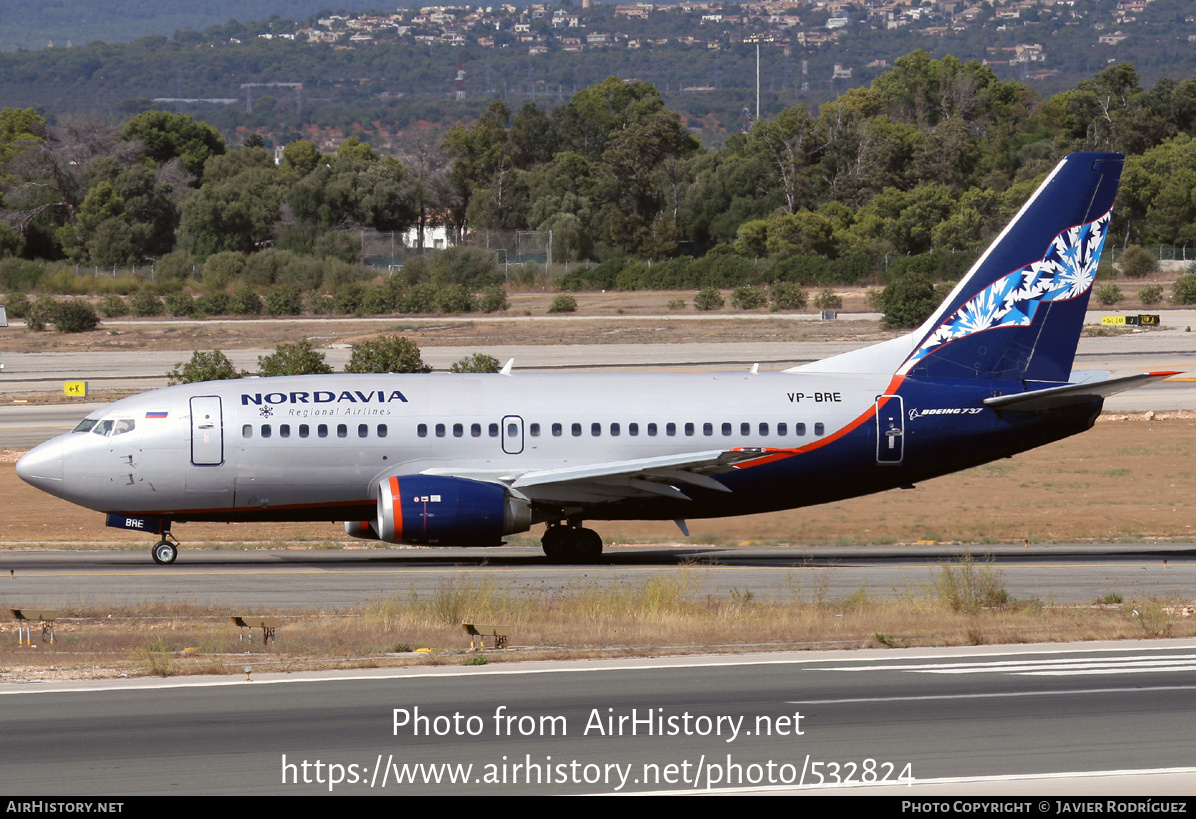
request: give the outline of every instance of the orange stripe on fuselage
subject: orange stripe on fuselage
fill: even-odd
[[[735,468],[741,469],[754,467],[778,461],[823,447],[847,435],[875,416],[876,406],[875,400],[871,407],[850,423],[827,437],[800,448],[771,450],[765,456],[735,464]],[[905,374],[894,374],[887,388],[882,394],[887,395],[895,394],[905,379]]]
[[[394,521],[395,529],[394,537],[396,542],[401,541],[403,532],[403,521],[400,490],[397,477],[391,476],[389,480],[391,496],[390,500],[392,515]]]

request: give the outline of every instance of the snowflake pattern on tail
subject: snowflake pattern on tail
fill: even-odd
[[[1108,212],[1094,222],[1069,228],[1054,239],[1049,250],[1043,259],[1003,277],[969,300],[929,335],[911,357],[910,363],[917,361],[941,345],[972,334],[1004,327],[1025,327],[1032,322],[1039,303],[1070,300],[1087,292],[1094,282],[1110,216]]]

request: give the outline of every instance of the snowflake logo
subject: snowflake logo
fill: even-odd
[[[273,411],[270,406],[262,406],[260,410],[261,416],[267,418],[271,416]]]

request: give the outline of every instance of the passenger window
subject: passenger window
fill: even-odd
[[[751,428],[750,423],[746,422],[742,422],[740,426],[740,436],[749,436],[751,433]]]
[[[621,433],[620,424],[616,423],[612,423],[610,426],[610,436],[619,436]]]
[[[368,424],[359,424],[357,432],[359,438],[366,438],[368,435]]]
[[[507,433],[508,438],[517,438],[519,435],[519,425],[513,422],[508,424]]]
[[[323,438],[327,437],[329,432],[327,424],[320,424],[317,428],[318,437]]]
[[[272,432],[271,425],[267,424],[261,426],[261,438],[267,438],[271,437]]]
[[[499,437],[499,423],[490,423],[488,426],[488,431],[489,437],[495,438]]]
[[[426,424],[421,423],[417,425],[417,436],[422,438],[427,436],[428,432],[428,428]]]
[[[471,433],[471,437],[477,438],[482,436],[482,431],[480,423],[472,423],[470,429]]]
[[[553,437],[561,437],[563,430],[562,424],[558,423],[553,423],[551,429]]]
[[[582,427],[580,423],[573,423],[571,426],[571,433],[574,437],[578,437],[582,435]]]
[[[309,437],[310,429],[309,425],[305,424],[301,424],[298,429],[299,437],[301,438],[305,438]]]
[[[536,423],[532,423],[529,427],[529,432],[532,437],[539,437],[540,433],[540,424]]]
[[[453,426],[453,436],[458,438],[463,437],[464,433],[464,425],[460,423],[455,423]]]
[[[243,438],[253,438],[252,432],[253,428],[251,424],[244,424],[242,430]]]
[[[657,424],[653,422],[647,425],[647,434],[650,436],[656,436],[658,432]]]
[[[388,433],[388,428],[386,424],[380,424],[377,428],[377,434],[379,438],[383,438],[387,437]]]
[[[695,425],[691,422],[687,422],[684,427],[684,432],[686,436],[693,436],[695,432]]]
[[[730,436],[732,433],[732,424],[728,422],[723,422],[721,425],[721,434],[724,436]]]
[[[666,436],[676,436],[676,425],[673,421],[666,424]]]
[[[435,426],[435,433],[436,437],[441,438],[445,437],[446,433],[446,426],[442,423]]]
[[[280,437],[285,438],[290,438],[290,428],[289,424],[282,424],[279,429],[279,433]]]
[[[628,434],[631,436],[638,436],[639,432],[639,425],[636,423],[629,423],[628,428]]]
[[[705,436],[709,436],[713,435],[713,424],[709,422],[705,422],[703,425],[703,433]]]
[[[796,423],[795,426],[795,434],[798,436],[804,436],[806,433],[806,428],[804,423]]]
[[[337,436],[340,438],[346,438],[348,433],[346,424],[337,424]]]
[[[817,436],[822,436],[824,433],[824,424],[821,422],[819,422],[814,424],[814,434]]]
[[[777,424],[777,434],[782,437],[787,435],[788,431],[787,424],[783,422]]]
[[[597,437],[601,436],[601,424],[596,422],[591,424],[591,434],[593,437]]]
[[[758,427],[759,431],[759,435],[764,436],[768,436],[769,432],[769,425],[765,422],[761,422]]]

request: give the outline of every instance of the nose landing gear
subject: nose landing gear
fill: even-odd
[[[172,564],[175,560],[177,556],[179,544],[178,542],[169,531],[162,533],[162,539],[153,546],[151,550],[151,555],[155,563],[162,565]]]

